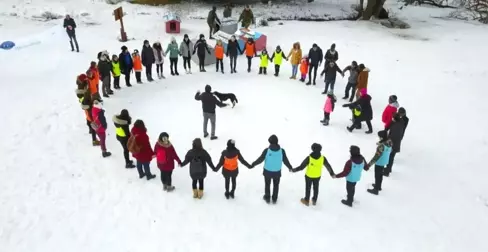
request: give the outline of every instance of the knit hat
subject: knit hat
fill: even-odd
[[[87,80],[87,75],[82,73],[82,75],[81,73],[78,77],[78,81],[79,79],[82,83],[83,82]]]
[[[121,49],[122,51],[126,51],[128,48],[126,46],[122,46]]]
[[[315,43],[311,46],[313,47],[317,47],[319,46]]]
[[[404,107],[400,107],[398,110],[398,113],[402,115],[405,115],[406,113],[406,111]]]
[[[211,86],[207,84],[205,87],[205,92],[211,92],[212,90]]]
[[[231,139],[230,138],[227,142],[227,148],[235,148],[235,140]]]
[[[360,92],[361,96],[363,96],[367,95],[367,89],[366,88],[362,88],[361,90],[360,88]]]
[[[321,145],[317,143],[313,143],[311,147],[312,151],[315,152],[321,152],[322,148],[322,147]]]
[[[360,154],[360,148],[358,146],[352,145],[350,147],[350,155],[353,156],[359,156]]]
[[[278,144],[278,138],[277,136],[273,134],[273,135],[270,136],[268,140],[269,144]]]
[[[383,130],[379,131],[378,130],[378,134],[377,132],[379,138],[382,140],[386,140],[388,136],[387,135],[387,131]]]
[[[395,95],[391,95],[389,98],[390,103],[398,102],[397,101],[397,96]]]

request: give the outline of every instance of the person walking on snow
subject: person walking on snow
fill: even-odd
[[[359,99],[361,95],[360,91],[363,89],[367,89],[368,87],[368,81],[370,69],[364,66],[366,65],[362,64],[359,64],[359,72],[357,80],[356,91],[356,99]]]
[[[165,54],[169,54],[170,61],[170,65],[171,75],[175,75],[179,76],[179,75],[177,67],[178,62],[178,58],[180,54],[179,47],[174,37],[171,38],[171,42],[168,46],[165,52]]]
[[[308,67],[309,62],[308,57],[306,54],[301,60],[300,63],[300,70],[301,76],[300,81],[304,83],[307,76],[309,65]]]
[[[181,167],[183,167],[190,163],[189,173],[192,180],[193,198],[202,199],[204,192],[204,180],[207,174],[207,163],[213,171],[216,167],[214,166],[211,158],[207,151],[204,149],[200,138],[193,139],[192,149],[188,151],[183,162],[182,161]]]
[[[244,46],[244,50],[247,60],[248,69],[247,67],[248,74],[251,70],[252,61],[253,57],[257,57],[257,52],[253,38],[248,38],[248,39]]]
[[[298,72],[298,65],[299,65],[302,58],[302,51],[300,47],[300,43],[298,42],[297,42],[293,44],[293,48],[290,51],[287,57],[289,59],[292,66],[292,77],[291,75],[290,79],[296,79],[296,76]]]
[[[350,76],[349,74],[348,82],[345,89],[345,96],[341,99],[347,100],[349,97],[349,102],[353,102],[356,92],[357,80],[358,82],[359,69],[358,65],[356,61],[352,61],[352,64],[346,67],[343,71],[343,73],[349,71]]]
[[[219,72],[219,66],[220,64],[220,69],[222,73],[224,73],[223,62],[224,52],[224,48],[222,44],[222,41],[219,39],[217,42],[215,47],[214,50],[216,61],[216,72]]]
[[[232,35],[230,39],[231,40],[228,40],[226,55],[228,58],[229,56],[230,62],[231,74],[233,73],[237,73],[236,68],[236,64],[237,56],[241,54],[243,54],[243,52],[238,43],[236,39],[235,35]]]
[[[203,34],[200,34],[199,39],[195,44],[193,50],[193,54],[197,53],[197,54],[199,61],[199,66],[200,72],[206,72],[205,67],[205,58],[207,53],[210,54],[211,54],[210,50]]]
[[[334,44],[332,44],[330,48],[330,49],[327,50],[324,59],[325,59],[325,63],[326,65],[331,62],[332,62],[336,63],[338,60],[339,59],[339,55],[337,51],[336,50],[336,45]]]
[[[121,71],[119,59],[116,54],[112,55],[112,59],[111,63],[112,67],[112,73],[114,80],[114,88],[118,90],[120,89],[120,81]]]
[[[276,48],[275,52],[273,54],[270,59],[273,63],[274,61],[275,72],[274,76],[276,76],[276,78],[279,74],[280,68],[282,61],[283,58],[288,61],[288,59],[285,55],[280,46],[278,45]]]
[[[175,188],[172,184],[172,173],[174,169],[174,164],[175,160],[181,167],[182,163],[176,152],[174,147],[170,141],[168,133],[162,132],[159,136],[157,143],[155,145],[154,150],[155,156],[156,154],[157,165],[161,172],[161,179],[163,186],[163,190],[169,192],[173,191]]]
[[[293,167],[291,165],[287,157],[285,150],[281,148],[278,142],[278,137],[275,135],[271,135],[268,140],[270,146],[264,149],[260,157],[250,165],[253,167],[260,164],[264,161],[264,165],[263,174],[265,182],[265,192],[263,196],[263,200],[268,204],[271,202],[274,204],[276,204],[278,198],[282,164],[284,164],[291,171]],[[273,191],[271,196],[270,191],[271,182],[273,182]]]
[[[384,172],[384,176],[388,177],[392,171],[392,168],[396,154],[400,152],[401,147],[401,143],[404,133],[405,129],[405,125],[404,122],[399,114],[395,114],[392,121],[388,131],[388,137],[392,142],[392,150],[390,154],[388,164]]]
[[[329,124],[330,119],[330,115],[333,111],[335,107],[335,102],[336,104],[337,99],[331,90],[330,92],[329,90],[324,106],[324,119],[321,121],[320,121],[324,126],[328,126]]]
[[[245,160],[239,150],[235,146],[235,141],[231,139],[227,141],[227,147],[222,153],[219,162],[216,167],[214,171],[217,172],[223,166],[222,174],[225,180],[225,191],[224,195],[227,199],[232,198],[233,200],[235,196],[236,184],[236,179],[238,175],[238,161],[242,163],[245,167],[251,168],[250,164]],[[232,189],[229,191],[230,182],[232,182]]]
[[[110,96],[108,95],[113,95],[114,93],[110,86],[111,85],[112,63],[110,62],[108,52],[104,51],[105,52],[102,52],[99,58],[98,67],[98,71],[100,75],[100,79],[102,80],[102,91],[103,97],[107,98]]]
[[[373,189],[367,189],[368,192],[377,196],[382,189],[382,183],[383,179],[384,171],[389,161],[389,157],[392,150],[392,142],[388,138],[387,132],[384,130],[378,132],[378,136],[380,140],[377,144],[376,152],[374,156],[368,164],[367,166],[370,167],[374,164],[375,166],[375,182],[373,185]]]
[[[267,75],[267,72],[268,62],[272,60],[270,59],[266,49],[263,49],[261,52],[260,58],[259,73],[257,74],[262,74]]]
[[[329,86],[330,85],[332,93],[334,91],[334,87],[336,79],[336,73],[339,72],[343,78],[344,74],[334,61],[330,61],[329,63],[325,65],[324,69],[321,74],[322,77],[325,73],[325,88],[322,94],[327,94]]]
[[[144,40],[143,49],[142,47],[141,54],[141,61],[145,68],[146,72],[146,77],[149,82],[155,81],[152,77],[152,66],[155,62],[155,57],[154,52],[148,40]]]
[[[388,130],[392,121],[393,117],[397,112],[397,110],[399,106],[399,104],[397,100],[397,96],[395,95],[391,95],[388,100],[388,104],[385,108],[382,114],[382,122],[384,123],[384,127],[387,131]]]
[[[334,172],[331,166],[326,158],[321,153],[322,147],[319,143],[315,143],[311,145],[312,153],[306,157],[299,167],[292,169],[293,173],[306,169],[305,178],[305,197],[300,200],[303,205],[309,206],[310,202],[310,197],[312,185],[314,191],[312,199],[312,205],[316,205],[318,197],[319,189],[319,184],[321,177],[322,171],[322,167],[326,167],[331,177],[334,177]]]
[[[140,180],[146,176],[147,181],[157,177],[151,173],[150,168],[150,163],[154,155],[153,149],[151,147],[148,135],[147,134],[147,130],[143,121],[141,120],[136,120],[133,127],[131,131],[131,137],[133,140],[132,144],[130,138],[128,142],[128,147],[130,151],[132,150],[133,157],[137,160],[136,165]],[[135,149],[130,147],[135,144],[137,151],[133,151]]]
[[[123,153],[125,161],[125,168],[136,168],[129,156],[128,141],[131,135],[130,128],[129,128],[132,122],[132,119],[129,114],[128,110],[124,109],[118,115],[114,115],[112,119],[115,127],[116,138],[122,146],[123,150]]]
[[[373,118],[373,112],[371,104],[371,96],[368,94],[366,89],[361,89],[361,96],[357,101],[348,104],[344,104],[343,107],[349,107],[353,112],[353,124],[349,127],[347,127],[347,131],[351,132],[355,129],[361,129],[361,121],[365,121],[369,130],[364,133],[369,134],[373,133],[371,121]]]
[[[221,22],[216,12],[217,8],[214,6],[213,6],[211,11],[209,11],[207,19],[207,23],[209,27],[209,37],[210,39],[214,39],[213,36],[220,28]]]
[[[157,74],[159,79],[165,79],[165,77],[163,74],[163,70],[164,58],[166,55],[163,50],[161,45],[160,42],[155,42],[153,45],[152,49],[154,54],[155,62],[157,69]]]
[[[142,84],[143,83],[141,77],[142,70],[142,66],[143,66],[141,57],[138,50],[136,49],[135,49],[132,55],[132,57],[134,69],[136,80],[138,84]]]
[[[323,55],[322,49],[316,44],[313,44],[312,48],[309,50],[308,57],[309,62],[308,63],[309,67],[309,71],[308,73],[309,77],[309,81],[305,84],[307,85],[311,85],[312,83],[312,70],[313,72],[313,85],[316,85],[316,82],[317,70],[320,65],[321,67]]]
[[[360,153],[360,148],[354,145],[350,147],[350,158],[345,164],[344,168],[342,172],[334,176],[334,178],[339,178],[346,177],[346,184],[347,198],[342,200],[341,199],[341,203],[352,208],[354,200],[356,183],[360,181],[363,168],[366,172],[369,169],[364,158]]]
[[[125,83],[127,87],[131,87],[132,86],[130,82],[130,76],[132,72],[133,68],[133,60],[129,51],[127,47],[122,45],[121,49],[122,51],[119,55],[120,69],[122,73],[125,77]]]
[[[216,126],[216,113],[215,109],[217,105],[222,108],[227,106],[227,104],[221,102],[213,95],[211,86],[206,84],[204,93],[197,92],[195,96],[195,100],[201,101],[202,105],[203,115],[203,126],[204,138],[208,137],[208,132],[207,130],[208,124],[209,119],[211,123],[211,140],[214,140],[218,138],[215,134]]]
[[[111,156],[111,153],[107,151],[106,144],[106,134],[107,124],[106,119],[104,114],[105,112],[102,107],[102,103],[98,100],[94,100],[93,103],[92,112],[92,116],[93,120],[91,124],[92,127],[96,132],[100,140],[100,144],[102,152],[102,157],[107,157]]]
[[[76,51],[79,52],[79,48],[76,36],[76,32],[75,31],[77,26],[73,18],[72,18],[68,15],[67,14],[64,20],[63,27],[65,28],[69,38],[72,51],[74,51],[75,47],[73,46],[73,42],[74,42],[76,47]]]
[[[183,63],[185,71],[187,74],[191,74],[191,61],[192,51],[194,47],[194,45],[193,44],[189,38],[188,34],[185,34],[184,37],[183,41],[181,42],[179,50],[180,52],[180,56],[184,57],[183,58]],[[188,69],[187,67],[188,64]]]

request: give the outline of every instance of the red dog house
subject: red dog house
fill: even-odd
[[[180,29],[181,19],[176,14],[172,13],[165,15],[164,17],[166,29],[166,33],[180,33]]]

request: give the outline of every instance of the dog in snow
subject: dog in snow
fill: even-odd
[[[217,97],[220,102],[223,102],[229,100],[232,102],[232,108],[235,107],[236,103],[238,103],[238,99],[237,99],[235,94],[231,93],[221,93],[216,91],[212,93]]]

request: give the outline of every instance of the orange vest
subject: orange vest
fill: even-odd
[[[252,44],[246,43],[245,47],[246,55],[246,56],[251,57],[253,57],[255,54],[255,45],[253,42]]]
[[[91,118],[89,110],[85,110],[85,116],[87,121],[91,122],[92,121]]]
[[[134,71],[142,71],[142,66],[141,57],[139,55],[135,55],[133,58],[133,63]]]
[[[93,77],[88,79],[89,83],[89,88],[91,96],[92,95],[98,92],[98,87],[99,83],[98,79],[95,76],[95,74],[93,74]]]
[[[223,59],[224,55],[224,49],[222,45],[216,45],[215,48],[215,57],[218,59]]]
[[[308,72],[308,61],[305,59],[304,58],[301,62],[300,66],[300,70],[301,74],[307,74]]]
[[[238,166],[238,155],[234,156],[236,157],[230,158],[224,157],[224,161],[223,168],[227,170],[232,171],[236,170]]]

